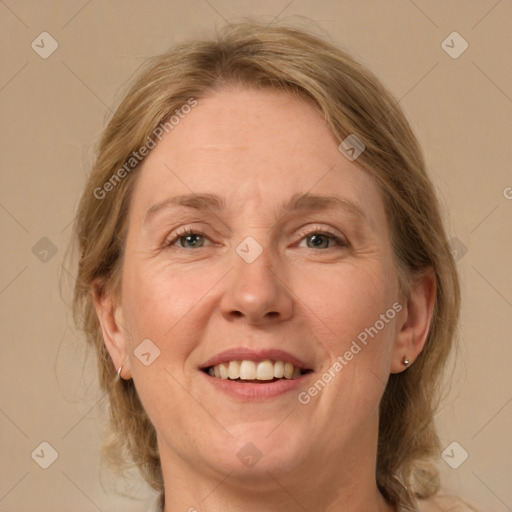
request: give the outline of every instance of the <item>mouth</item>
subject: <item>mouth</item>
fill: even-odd
[[[267,384],[282,380],[295,380],[313,370],[299,367],[288,361],[266,359],[258,361],[244,359],[226,361],[210,366],[201,369],[202,371],[215,378],[243,383],[262,384]]]
[[[244,347],[240,347],[227,350],[206,361],[198,368],[207,381],[213,388],[230,397],[243,402],[252,401],[259,402],[284,396],[302,386],[314,371],[312,367],[308,367],[302,360],[286,351],[278,349],[265,349],[255,350]]]

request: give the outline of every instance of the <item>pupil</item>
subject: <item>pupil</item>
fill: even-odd
[[[312,241],[314,246],[317,247],[322,244],[322,241],[323,235],[312,235]]]
[[[194,242],[191,242],[191,239],[195,239],[200,235],[189,235],[185,237],[185,241],[186,239],[187,243],[191,243],[191,245],[194,245]]]

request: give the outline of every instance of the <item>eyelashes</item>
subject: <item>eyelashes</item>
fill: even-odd
[[[206,235],[199,230],[194,230],[189,227],[177,231],[171,239],[164,241],[164,247],[171,247],[178,241],[182,238],[191,237],[194,235],[197,235],[206,237]]]
[[[208,241],[209,239],[206,234],[199,229],[194,229],[190,227],[186,227],[179,230],[166,240],[163,245],[163,248],[187,250],[197,250],[208,247],[206,246],[189,246],[191,247],[175,246],[176,242],[181,242],[184,238],[186,243],[195,243],[191,240],[186,241],[186,239],[201,237]],[[332,243],[336,244],[339,248],[345,248],[349,247],[349,242],[327,229],[318,227],[314,227],[300,233],[299,234],[300,241],[315,236],[315,240],[325,241],[329,241],[329,247],[323,248],[321,246],[320,250],[327,250],[334,249]],[[313,247],[306,247],[309,249],[318,249],[321,243]]]
[[[315,236],[319,236],[333,241],[341,248],[347,248],[349,245],[348,241],[347,241],[331,231],[327,229],[315,227],[299,233],[298,237],[299,236],[301,241],[309,237]],[[326,249],[333,249],[336,247],[329,247]]]

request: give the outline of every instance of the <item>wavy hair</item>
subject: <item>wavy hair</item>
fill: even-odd
[[[314,104],[330,126],[339,143],[353,133],[367,146],[356,163],[373,176],[383,197],[401,289],[406,293],[417,274],[428,267],[434,268],[437,287],[434,310],[426,345],[414,364],[401,374],[391,374],[381,401],[376,476],[379,489],[393,503],[401,499],[426,498],[439,491],[439,477],[435,462],[441,450],[434,422],[444,367],[456,338],[460,304],[460,288],[456,265],[450,251],[437,197],[418,142],[399,104],[374,75],[345,51],[309,30],[280,23],[268,25],[255,21],[243,21],[225,27],[212,37],[185,41],[146,62],[137,74],[102,134],[95,161],[78,206],[74,230],[75,246],[78,250],[78,274],[73,297],[74,320],[97,355],[100,387],[108,393],[108,432],[104,439],[102,454],[110,466],[123,473],[126,468],[136,466],[150,486],[157,491],[163,491],[163,479],[155,430],[139,399],[133,380],[116,379],[116,372],[104,343],[92,296],[93,285],[101,293],[119,291],[130,198],[140,165],[136,165],[100,200],[97,192],[128,160],[133,152],[155,139],[153,130],[166,121],[191,98],[199,100],[213,90],[232,85],[253,88],[272,88],[286,91]]]

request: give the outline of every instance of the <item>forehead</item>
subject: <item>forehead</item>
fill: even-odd
[[[299,194],[336,195],[360,206],[375,224],[384,213],[381,198],[373,178],[344,156],[338,149],[338,144],[331,130],[317,109],[307,102],[282,91],[270,90],[236,89],[219,90],[197,101],[197,105],[165,136],[151,152],[143,164],[134,193],[132,207],[140,219],[152,207],[177,195],[214,194],[225,198],[224,206],[235,214],[253,207],[263,213],[262,208],[273,209]]]

